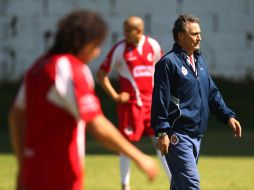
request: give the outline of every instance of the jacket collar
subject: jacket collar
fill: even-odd
[[[173,46],[172,52],[173,51],[177,54],[178,54],[186,59],[187,59],[187,53],[176,41]],[[193,53],[195,58],[196,57],[197,57],[201,55],[201,54],[200,50],[197,50]]]

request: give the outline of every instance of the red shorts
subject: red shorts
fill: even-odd
[[[84,172],[83,168],[74,167],[70,163],[69,159],[73,159],[73,155],[69,157],[64,156],[68,154],[66,154],[55,156],[43,154],[39,155],[32,158],[26,158],[23,160],[21,173],[20,180],[20,184],[24,189],[33,190],[55,190],[59,189],[64,190],[79,190],[83,189],[83,184]]]
[[[151,105],[144,105],[140,107],[133,103],[126,103],[124,104],[118,104],[117,110],[118,114],[118,124],[120,132],[130,141],[136,142],[140,140],[143,135],[147,135],[151,136],[154,135],[154,130],[150,127],[150,123]]]

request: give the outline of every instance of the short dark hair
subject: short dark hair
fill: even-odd
[[[103,42],[106,36],[107,32],[107,25],[103,18],[99,14],[95,12],[90,10],[81,9],[79,10],[75,10],[68,14],[59,21],[57,29],[55,36],[55,40],[52,47],[49,51],[51,54],[60,53],[71,53],[75,55],[78,54],[81,49],[86,45],[91,42],[95,42],[99,45]]]
[[[186,25],[188,22],[195,23],[199,23],[199,19],[196,17],[190,14],[182,14],[184,15],[179,15],[174,24],[173,30],[172,30],[174,41],[178,41],[178,33],[183,32],[187,32],[186,29]]]

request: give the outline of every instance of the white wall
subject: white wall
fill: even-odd
[[[127,0],[0,0],[0,79],[15,80],[20,78],[30,65],[35,58],[44,52],[48,45],[44,41],[44,34],[47,30],[53,32],[55,28],[56,21],[66,13],[75,8],[87,8],[95,10],[102,14],[110,26],[110,32],[106,41],[103,46],[103,50],[101,56],[93,62],[90,66],[93,71],[97,70],[100,63],[112,45],[112,33],[117,34],[118,40],[122,38],[122,23],[125,18],[130,15],[138,15],[145,19],[145,22],[150,22],[150,27],[146,28],[151,36],[158,40],[165,51],[169,51],[173,43],[171,32],[174,21],[179,13],[191,13],[199,17],[201,21],[202,39],[201,49],[206,57],[207,63],[212,74],[237,79],[245,78],[246,74],[251,74],[254,78],[254,0],[222,0],[218,1],[210,0]],[[14,30],[10,29],[16,16],[16,35]],[[253,37],[248,41],[246,35],[247,31]]]

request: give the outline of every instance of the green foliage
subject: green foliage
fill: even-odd
[[[237,82],[220,78],[215,78],[214,80],[224,98],[226,103],[236,112],[241,122],[245,128],[250,128],[252,124],[252,114],[254,111],[254,82],[250,80],[248,81],[239,81]],[[19,81],[15,83],[6,82],[4,83],[0,83],[0,129],[7,129],[7,114],[9,110],[14,98],[19,86],[20,82]],[[103,90],[97,83],[96,86],[96,92],[100,99],[104,113],[114,124],[117,124],[116,109],[116,104],[112,100]],[[113,86],[117,88],[118,84],[116,81],[113,81]]]
[[[13,101],[16,93],[18,89],[19,85],[19,82],[14,83],[8,82],[4,82],[6,83],[0,83],[0,131],[5,130],[6,130],[8,125],[7,124],[7,120],[8,112]]]
[[[224,126],[213,117],[210,118],[208,129],[204,137],[201,150],[201,154],[208,155],[239,155],[245,156],[254,155],[254,142],[254,138],[252,117],[254,109],[254,82],[250,81],[235,82],[223,79],[216,78],[214,81],[220,90],[226,102],[237,114],[243,128],[243,138],[239,140],[234,139],[230,130],[230,129]],[[18,89],[20,82],[15,83],[0,83],[0,152],[9,152],[11,151],[8,132],[7,121],[7,114],[11,104]],[[100,99],[104,113],[116,126],[117,124],[116,109],[116,105],[109,96],[105,93],[101,87],[97,84],[96,87],[96,92]],[[107,154],[110,152],[104,148],[88,134],[87,139],[87,154]],[[136,145],[149,154],[153,154],[155,153],[150,139],[145,138]],[[113,81],[113,86],[117,88],[118,85],[116,81]]]
[[[252,80],[240,81],[237,82],[220,78],[215,78],[214,81],[219,89],[226,103],[237,115],[241,123],[243,128],[253,128],[253,123],[252,121],[254,109],[254,81]]]
[[[96,93],[100,100],[103,112],[108,119],[113,123],[116,125],[117,125],[117,119],[116,104],[106,93],[99,84],[96,84],[95,89]],[[112,84],[115,89],[118,89],[118,85],[117,81],[112,81]]]

